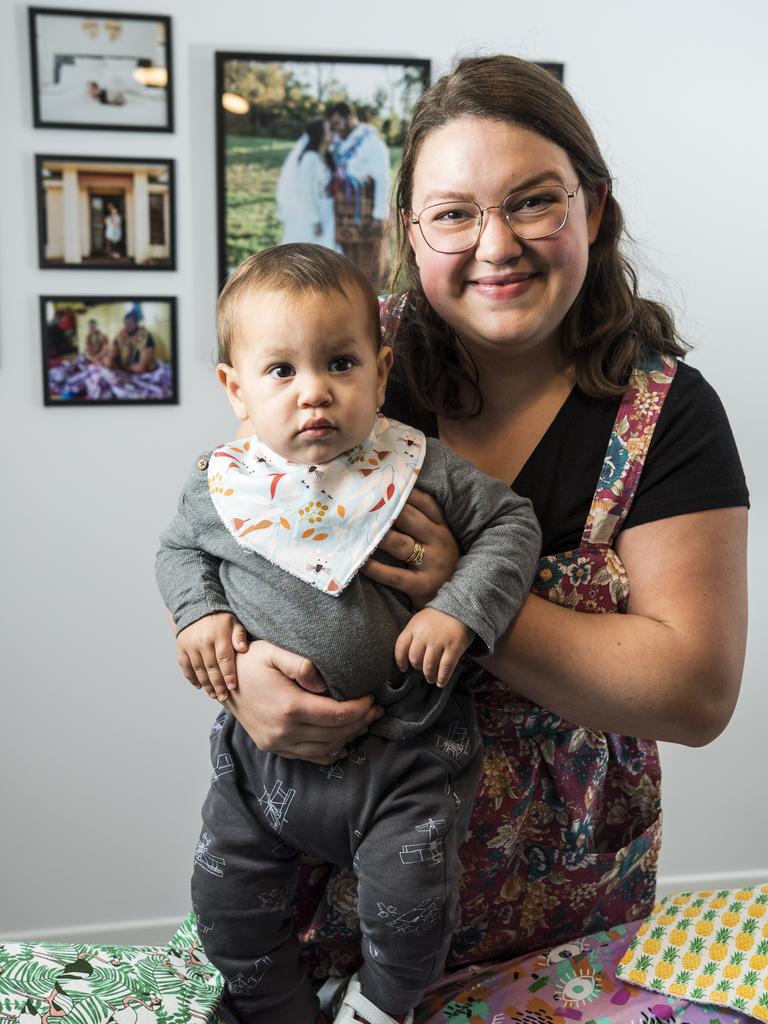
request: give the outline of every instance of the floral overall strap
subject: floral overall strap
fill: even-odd
[[[672,357],[656,356],[642,362],[632,373],[627,390],[620,405],[582,537],[581,549],[611,546],[630,509],[643,468],[645,460],[662,407],[677,370],[677,361]]]
[[[676,359],[656,356],[641,363],[632,373],[614,423],[593,498],[578,548],[541,557],[532,590],[537,595],[552,602],[585,612],[601,613],[625,611],[629,593],[629,584],[625,570],[612,545],[631,507],[658,419],[677,368]]]

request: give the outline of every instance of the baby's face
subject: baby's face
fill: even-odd
[[[377,353],[368,309],[362,297],[349,285],[349,298],[339,293],[293,296],[281,291],[253,291],[239,299],[232,365],[220,364],[217,372],[238,418],[250,420],[256,433],[277,455],[304,464],[322,464],[362,442],[368,436],[374,424],[378,407],[383,403],[386,380],[391,361],[391,349],[383,347]]]

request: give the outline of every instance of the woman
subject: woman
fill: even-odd
[[[730,718],[740,686],[746,630],[745,562],[748,491],[720,401],[697,372],[676,361],[685,353],[667,309],[637,295],[635,274],[619,250],[623,224],[609,174],[589,127],[567,91],[545,71],[512,56],[467,59],[423,96],[414,113],[399,172],[400,256],[409,289],[403,299],[389,304],[385,325],[400,372],[384,411],[439,436],[461,454],[531,498],[543,529],[543,554],[532,595],[486,665],[489,675],[475,695],[485,743],[485,770],[463,854],[462,920],[449,961],[453,964],[510,956],[644,915],[653,901],[659,841],[659,768],[656,739],[700,746],[717,736]],[[231,695],[231,707],[260,748],[329,764],[378,713],[364,699],[339,705],[320,695],[324,685],[310,664],[258,640],[236,665],[240,689]],[[349,972],[360,954],[354,927],[354,879],[316,864],[305,868],[301,926],[314,973]],[[445,581],[458,554],[437,509],[417,494],[382,547],[402,564],[420,543],[427,552],[419,568],[369,562],[368,574],[407,593],[417,606]],[[187,665],[188,679],[208,684],[208,669]]]
[[[332,170],[328,149],[331,139],[330,130],[325,118],[319,117],[308,121],[304,133],[293,147],[282,167],[278,180],[277,191],[278,215],[283,223],[282,242],[312,242],[336,249],[333,201],[329,192]]]
[[[122,239],[122,218],[115,204],[110,201],[107,205],[107,213],[104,220],[105,250],[107,255],[116,258],[120,257],[119,247]]]

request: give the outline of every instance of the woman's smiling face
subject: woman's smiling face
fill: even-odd
[[[597,235],[602,214],[602,202],[588,210],[583,188],[571,201],[567,223],[553,236],[533,241],[517,238],[497,208],[486,212],[480,241],[470,250],[456,254],[438,254],[427,245],[417,224],[409,226],[409,235],[425,295],[434,309],[458,334],[477,356],[506,347],[510,355],[527,353],[539,346],[557,345],[561,323],[583,284],[587,268],[589,247]],[[572,192],[580,182],[566,151],[542,136],[512,123],[476,117],[462,117],[434,130],[423,140],[414,168],[412,211],[416,216],[428,205],[454,200],[472,200],[482,208],[502,203],[507,196],[532,184],[560,184]]]

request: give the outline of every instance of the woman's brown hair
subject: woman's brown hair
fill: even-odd
[[[623,394],[631,369],[649,352],[683,357],[689,347],[677,336],[671,311],[661,303],[639,296],[636,271],[619,247],[624,234],[624,217],[611,189],[611,176],[588,123],[568,91],[549,71],[514,56],[500,54],[488,57],[466,58],[425,92],[415,107],[404,145],[395,193],[398,212],[410,213],[414,173],[421,146],[431,132],[463,116],[509,122],[530,130],[562,148],[569,156],[583,188],[588,205],[598,202],[600,187],[608,189],[599,234],[590,249],[587,271],[581,290],[562,323],[561,344],[563,355],[574,364],[577,384],[591,397],[610,398]],[[473,360],[454,331],[432,310],[424,294],[403,218],[398,216],[398,254],[394,279],[408,288],[408,300],[398,336],[398,364],[408,387],[429,410],[455,419],[476,415],[483,406]]]

